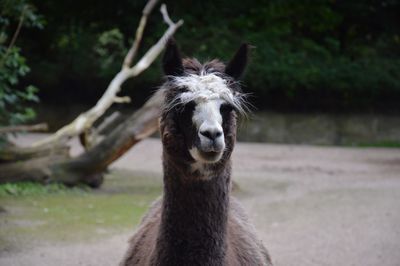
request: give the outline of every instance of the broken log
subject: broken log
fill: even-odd
[[[0,134],[12,133],[23,132],[34,132],[47,131],[48,129],[48,125],[45,123],[39,123],[41,124],[29,125],[16,125],[12,126],[0,127]]]
[[[154,133],[158,128],[158,119],[160,115],[164,96],[164,92],[159,90],[138,110],[122,123],[120,124],[100,142],[82,154],[74,158],[70,158],[61,154],[54,154],[38,158],[34,158],[20,162],[13,162],[0,164],[0,183],[20,181],[36,181],[42,183],[60,182],[71,186],[83,183],[95,188],[100,186],[103,181],[103,173],[111,163],[120,157],[135,144]]]

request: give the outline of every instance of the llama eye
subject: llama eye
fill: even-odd
[[[232,105],[228,104],[222,104],[220,108],[221,115],[222,114],[224,114],[229,113],[234,110],[234,107]]]
[[[193,111],[195,107],[195,104],[192,100],[191,102],[184,104],[183,103],[180,107],[180,112],[191,112]]]

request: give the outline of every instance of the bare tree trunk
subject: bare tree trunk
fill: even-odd
[[[14,126],[0,127],[0,134],[11,133],[25,131],[33,132],[34,131],[47,131],[48,129],[48,125],[45,123],[39,123],[41,124],[31,125],[18,125]]]
[[[13,162],[0,164],[0,183],[22,181],[37,181],[42,183],[59,182],[69,185],[75,185],[80,183],[84,183],[93,187],[97,187],[101,185],[103,180],[103,173],[111,163],[120,157],[136,143],[149,136],[157,130],[158,126],[158,120],[163,100],[163,91],[157,91],[145,104],[142,108],[132,114],[129,118],[119,125],[99,143],[84,153],[74,158],[69,158],[66,150],[61,148],[58,150],[50,149],[44,150],[39,154],[26,152],[25,159],[31,157],[31,159],[18,162]]]
[[[29,160],[29,159],[42,157],[51,156],[55,154],[68,154],[69,148],[67,145],[57,144],[58,145],[46,146],[42,146],[38,148],[26,147],[20,148],[22,147],[11,146],[0,150],[0,167],[1,169],[1,164],[25,160]]]
[[[163,91],[158,91],[143,107],[134,113],[123,123],[117,127],[105,138],[98,144],[86,152],[79,156],[70,160],[55,164],[52,168],[55,178],[64,183],[72,185],[81,182],[83,182],[92,186],[97,186],[100,177],[110,164],[120,157],[134,145],[140,141],[154,133],[158,128],[158,120],[163,99]]]
[[[121,89],[121,85],[128,79],[139,75],[151,65],[162,51],[168,39],[172,37],[176,30],[184,23],[180,19],[176,24],[169,18],[166,7],[163,3],[160,10],[163,16],[164,21],[168,26],[168,28],[164,34],[155,45],[154,44],[134,66],[130,66],[138,48],[142,37],[142,33],[146,23],[148,14],[154,6],[157,0],[149,0],[143,12],[141,23],[138,28],[135,41],[125,58],[121,71],[114,77],[103,95],[97,102],[95,106],[83,113],[82,113],[69,124],[63,127],[53,134],[48,137],[33,144],[36,148],[38,146],[52,144],[65,141],[80,135],[91,128],[96,121],[115,103],[123,103],[130,102],[130,98],[117,96]]]
[[[134,113],[126,120],[120,124],[109,134],[100,140],[91,141],[100,130],[93,130],[93,123],[100,118],[113,103],[131,101],[126,97],[117,96],[123,83],[129,78],[137,76],[146,69],[156,59],[163,49],[167,41],[183,23],[182,19],[175,23],[169,18],[165,5],[160,6],[164,22],[168,25],[168,29],[156,44],[152,46],[134,66],[131,65],[139,47],[148,15],[159,0],[149,0],[142,13],[142,17],[136,33],[136,38],[123,63],[121,70],[110,83],[106,91],[94,107],[81,114],[71,123],[63,127],[55,133],[27,148],[10,147],[0,151],[0,183],[22,181],[35,181],[43,183],[56,182],[61,182],[68,185],[73,185],[84,183],[94,187],[100,186],[103,181],[103,173],[111,163],[117,159],[138,142],[154,133],[158,127],[158,119],[163,100],[163,91],[158,91],[147,101],[143,107]],[[70,158],[67,143],[70,138],[79,136],[87,151],[74,158]]]

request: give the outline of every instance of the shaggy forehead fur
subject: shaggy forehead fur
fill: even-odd
[[[181,89],[169,103],[167,103],[167,109],[170,109],[179,103],[186,104],[192,101],[198,103],[220,99],[230,104],[241,113],[245,112],[244,106],[245,100],[243,94],[239,92],[239,84],[231,78],[225,75],[224,76],[225,65],[221,62],[215,59],[202,65],[197,59],[183,59],[183,65],[185,70],[185,74],[181,76],[171,76],[168,87],[173,87]]]
[[[173,78],[176,86],[187,89],[187,91],[180,94],[179,97],[182,103],[187,103],[191,101],[202,102],[209,100],[219,99],[223,99],[228,102],[234,103],[234,97],[232,92],[227,85],[227,81],[213,73],[205,73],[202,75],[190,74],[186,76],[176,77]]]

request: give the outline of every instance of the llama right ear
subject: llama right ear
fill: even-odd
[[[249,44],[243,43],[235,54],[231,60],[227,65],[225,69],[225,73],[230,76],[237,80],[242,76],[247,65],[248,61],[249,51],[251,47]]]
[[[181,54],[177,45],[174,39],[170,38],[167,43],[166,46],[166,50],[163,57],[162,64],[165,75],[170,76],[178,76],[182,75],[184,71]]]

